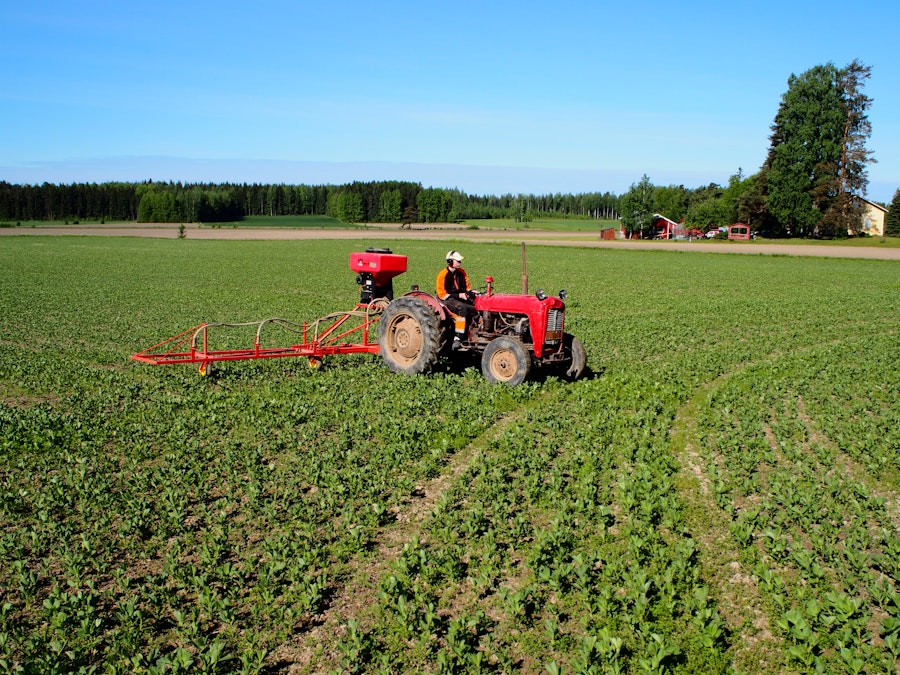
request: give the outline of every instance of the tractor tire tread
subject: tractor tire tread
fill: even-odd
[[[389,303],[379,320],[378,338],[382,360],[392,372],[413,375],[430,373],[438,361],[441,343],[441,330],[439,318],[427,303],[417,298],[404,296],[396,299]]]

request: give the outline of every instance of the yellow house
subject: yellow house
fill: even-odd
[[[889,209],[860,197],[859,200],[863,207],[863,212],[862,233],[880,237],[884,235],[885,223],[886,215]],[[847,233],[852,234],[852,232]]]

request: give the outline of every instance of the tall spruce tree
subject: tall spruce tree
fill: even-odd
[[[831,63],[814,67],[799,76],[791,75],[772,127],[771,144],[761,177],[771,233],[777,235],[829,237],[845,235],[848,229],[857,231],[862,221],[854,195],[864,194],[867,183],[866,164],[874,160],[864,145],[871,131],[866,112],[872,101],[860,91],[871,69],[854,60],[847,68],[839,69]]]
[[[872,100],[861,92],[863,85],[871,73],[871,68],[863,65],[857,59],[840,71],[837,83],[844,109],[844,118],[840,161],[837,167],[830,168],[834,179],[823,183],[818,192],[822,195],[823,216],[820,226],[823,236],[842,236],[847,233],[859,234],[862,230],[865,209],[862,202],[854,197],[865,195],[868,182],[866,164],[876,162],[865,144],[871,133],[871,125],[866,114]]]

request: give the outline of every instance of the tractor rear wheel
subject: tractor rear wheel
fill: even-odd
[[[482,355],[481,368],[486,379],[492,383],[504,383],[514,386],[521,384],[528,376],[531,366],[531,358],[527,349],[520,341],[510,337],[502,336],[490,342]]]
[[[392,301],[384,311],[379,321],[379,345],[383,361],[392,372],[410,374],[421,374],[430,372],[437,360],[440,348],[440,323],[438,317],[428,304],[413,297],[402,297]]]
[[[569,364],[564,373],[564,378],[570,381],[577,380],[581,375],[586,367],[587,359],[586,351],[581,341],[576,337],[565,332],[564,337],[564,349],[566,354],[569,359]]]

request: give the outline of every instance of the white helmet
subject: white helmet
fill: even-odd
[[[447,253],[446,257],[447,261],[454,260],[461,262],[463,261],[463,257],[458,251],[452,250]]]

